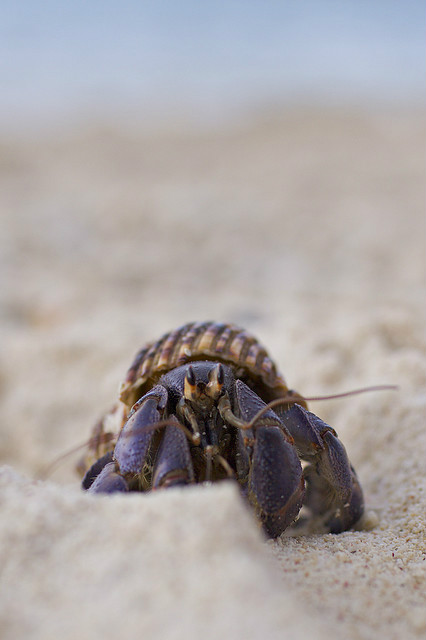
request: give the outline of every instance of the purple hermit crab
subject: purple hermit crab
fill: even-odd
[[[147,491],[193,483],[212,482],[232,477],[269,537],[277,537],[298,519],[294,526],[307,521],[311,528],[336,533],[349,529],[361,518],[364,508],[362,490],[342,444],[332,428],[308,410],[304,397],[289,389],[265,350],[255,337],[235,325],[206,322],[187,324],[162,336],[157,342],[146,345],[136,356],[122,384],[118,403],[95,427],[85,459],[80,464],[80,470],[84,475],[82,487],[92,493]]]

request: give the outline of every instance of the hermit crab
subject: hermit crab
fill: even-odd
[[[205,322],[187,324],[162,336],[158,341],[148,344],[138,352],[121,386],[118,403],[95,426],[86,455],[79,465],[83,477],[82,488],[93,493],[148,491],[192,483],[213,482],[229,478],[238,483],[241,493],[251,506],[268,537],[278,537],[289,525],[297,526],[306,521],[320,530],[336,533],[349,529],[361,518],[364,508],[363,493],[355,472],[334,429],[308,410],[304,397],[289,389],[266,351],[255,337],[235,325]]]

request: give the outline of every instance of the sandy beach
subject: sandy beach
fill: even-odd
[[[62,129],[25,135],[0,133],[0,403],[0,634],[3,640],[141,637],[169,640],[224,638],[324,638],[408,640],[423,639],[426,630],[425,457],[425,233],[423,145],[425,124],[423,114],[414,110],[304,109],[247,115],[210,126],[176,122],[101,122],[89,119]],[[78,454],[67,459],[46,481],[37,477],[54,458],[87,439],[92,425],[117,397],[118,386],[139,347],[189,320],[234,321],[257,335],[273,356],[289,385],[305,395],[330,394],[375,384],[398,384],[398,390],[310,404],[310,408],[336,429],[362,482],[373,529],[265,540],[232,482],[132,496],[96,497],[82,493],[74,469]]]

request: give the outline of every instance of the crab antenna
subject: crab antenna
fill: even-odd
[[[384,391],[397,390],[399,385],[376,385],[374,386],[360,388],[345,392],[322,396],[313,396],[305,397],[297,394],[293,394],[276,399],[270,402],[261,409],[250,421],[247,425],[246,429],[250,429],[254,427],[256,422],[270,409],[283,404],[293,404],[300,400],[312,402],[333,399],[338,399],[375,391]]]
[[[149,424],[143,425],[136,427],[133,433],[154,431],[154,430],[163,428],[167,426],[173,426],[178,428],[182,430],[183,432],[192,443],[196,445],[199,444],[199,437],[197,437],[197,434],[193,434],[187,427],[174,418],[170,418]],[[123,437],[127,437],[125,433]]]
[[[215,455],[216,460],[220,463],[226,472],[228,476],[228,477],[235,478],[235,474],[232,468],[229,464],[224,457],[219,454]]]
[[[64,453],[58,456],[50,463],[39,472],[35,477],[39,480],[45,480],[53,473],[63,460],[64,460],[75,453],[89,446],[99,440],[100,443],[106,443],[115,439],[119,434],[110,432],[102,434],[101,436],[93,436],[88,440],[68,450]],[[154,423],[141,426],[135,430],[145,432],[163,428],[167,426],[174,426],[181,429],[192,443],[196,445],[199,444],[199,437],[193,434],[181,423],[174,419],[166,419]]]
[[[97,439],[101,445],[107,443],[115,438],[116,434],[108,432],[98,436],[93,436],[84,442],[69,449],[65,452],[57,457],[40,471],[36,475],[37,480],[45,480],[53,473],[61,462],[70,456],[87,447],[91,446]]]

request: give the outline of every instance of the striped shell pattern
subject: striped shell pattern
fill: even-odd
[[[158,341],[148,344],[138,352],[120,389],[120,399],[128,408],[154,385],[163,374],[189,362],[199,360],[211,360],[221,362],[231,367],[236,375],[252,387],[260,389],[262,397],[266,401],[283,396],[288,390],[283,377],[278,373],[275,365],[264,348],[253,335],[233,324],[223,324],[212,322],[194,323],[193,322],[182,326],[162,336]]]

